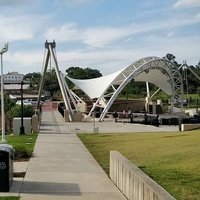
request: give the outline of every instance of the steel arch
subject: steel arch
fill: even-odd
[[[99,121],[102,121],[113,103],[119,94],[123,89],[133,78],[138,76],[140,74],[146,70],[157,69],[161,70],[169,76],[172,90],[172,98],[171,111],[173,111],[173,109],[174,103],[176,99],[182,99],[183,95],[183,83],[182,78],[177,66],[173,64],[173,63],[166,59],[162,59],[158,57],[147,57],[139,60],[130,65],[122,71],[120,75],[118,75],[112,83],[111,86],[114,86],[119,80],[119,78],[121,82],[117,89],[115,89],[113,94],[104,108],[100,117]],[[181,100],[181,109],[183,104]]]

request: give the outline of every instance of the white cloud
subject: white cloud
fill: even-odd
[[[128,37],[133,34],[132,26],[129,26],[125,27],[106,27],[92,28],[88,28],[83,34],[83,42],[89,46],[97,47],[101,47],[101,48],[108,44],[112,43],[118,40]]]
[[[114,72],[125,67],[141,57],[149,56],[153,55],[162,57],[167,53],[173,53],[180,61],[187,59],[188,63],[195,64],[195,60],[199,60],[199,53],[200,49],[199,44],[200,38],[184,37],[180,34],[184,33],[184,28],[180,31],[176,29],[182,27],[186,27],[190,25],[199,25],[200,21],[200,14],[183,12],[177,14],[173,14],[167,19],[162,21],[162,17],[156,19],[150,23],[148,23],[151,19],[147,20],[143,23],[125,24],[121,26],[111,26],[108,21],[105,25],[82,27],[78,25],[82,23],[76,19],[78,23],[69,23],[61,24],[62,20],[56,22],[58,16],[53,17],[49,20],[43,16],[18,16],[9,15],[6,17],[1,14],[0,27],[0,38],[1,42],[19,41],[26,40],[21,44],[17,43],[17,48],[23,47],[27,51],[19,51],[11,45],[9,50],[6,54],[9,66],[6,65],[6,70],[14,68],[15,70],[23,73],[27,73],[31,71],[41,72],[44,50],[28,51],[31,47],[30,42],[34,46],[41,44],[41,40],[50,40],[55,39],[58,47],[65,48],[65,44],[69,49],[72,44],[68,42],[73,42],[73,50],[79,45],[79,50],[66,52],[57,52],[58,61],[60,69],[64,71],[67,66],[93,67],[98,69],[104,74]],[[188,1],[184,0],[176,0],[175,8],[197,5],[197,1],[192,0]],[[94,0],[65,0],[65,3],[73,4],[79,6]],[[138,41],[134,43],[136,36],[142,42],[138,45]],[[80,43],[85,44],[84,49],[80,50]],[[175,37],[177,33],[180,33],[179,37]],[[134,48],[129,48],[132,43]],[[0,6],[4,2],[0,0]],[[129,49],[125,49],[128,43]],[[160,35],[165,36],[160,39]],[[25,47],[26,43],[30,46]],[[12,1],[8,0],[7,4]],[[109,44],[109,48],[105,47]],[[16,52],[12,52],[14,48]],[[111,45],[114,44],[115,48]]]
[[[177,2],[172,6],[175,8],[181,8],[196,7],[200,7],[200,1],[198,0],[177,0]]]
[[[130,24],[125,26],[115,27],[110,26],[94,27],[89,27],[84,29],[79,27],[78,24],[72,23],[68,23],[58,26],[53,27],[46,31],[43,37],[50,39],[54,39],[58,42],[65,42],[74,41],[81,42],[85,44],[90,47],[101,48],[111,44],[120,40],[128,41],[133,40],[136,34],[138,34],[150,32],[160,30],[168,31],[170,33],[166,36],[172,36],[173,29],[190,25],[200,23],[200,17],[196,16],[190,16],[173,19],[169,19],[164,22],[162,21],[158,21],[151,23]]]
[[[87,3],[91,1],[92,0],[65,0],[66,3],[70,3],[76,5],[82,5]]]
[[[143,57],[150,56],[155,56],[162,57],[169,53],[173,53],[176,57],[178,62],[182,63],[183,60],[187,60],[188,64],[194,64],[192,65],[198,64],[200,47],[199,46],[200,37],[168,38],[164,37],[159,39],[149,40],[145,40],[144,43],[139,45],[134,48],[128,48],[122,47],[121,49],[97,50],[88,50],[88,49],[66,52],[57,52],[58,62],[60,67],[64,72],[67,67],[73,66],[88,67],[86,66],[99,69],[103,74],[107,74],[112,73],[125,67],[126,67],[137,60]],[[187,53],[190,52],[190,54]]]
[[[85,49],[70,51],[57,51],[57,56],[59,68],[63,73],[69,66],[90,67],[95,68],[100,70],[104,75],[107,74],[112,73],[125,67],[126,67],[137,60],[143,57],[150,56],[155,56],[162,57],[169,53],[173,53],[176,57],[178,62],[180,63],[184,60],[187,60],[188,64],[197,64],[200,58],[199,57],[200,46],[199,45],[200,37],[176,37],[170,38],[164,37],[162,38],[154,38],[153,40],[149,39],[144,40],[144,43],[138,45],[133,48],[126,48],[123,46],[117,49],[113,48],[105,49]],[[4,57],[5,66],[4,70],[6,74],[7,71],[13,71],[13,66],[15,71],[18,71],[25,74],[31,72],[42,72],[44,53],[44,49],[40,50],[28,51],[18,51],[14,52],[10,51],[7,52]]]
[[[78,40],[80,39],[79,30],[78,32],[77,25],[74,23],[68,23],[66,24],[61,25],[63,26],[58,26],[50,28],[47,32],[46,32],[44,37],[48,39],[49,40],[55,39],[58,42],[62,42]]]
[[[0,0],[0,5],[3,6],[12,6],[10,7],[16,6],[20,6],[24,4],[28,4],[31,2],[28,0],[13,0],[15,1],[11,0]]]
[[[27,49],[26,51],[17,51],[13,52],[9,50],[4,56],[4,73],[6,73],[10,71],[17,71],[24,74],[32,72],[42,72],[43,63],[44,55],[44,51],[38,50],[31,50],[33,51]]]
[[[52,27],[45,33],[44,37],[48,38],[49,39],[57,39],[55,40],[59,42],[72,41],[80,41],[85,44],[86,44],[91,47],[102,47],[115,41],[126,37],[131,35],[132,33],[132,26],[122,27],[99,27],[93,28],[93,27],[85,29],[81,29],[74,23],[69,23],[61,26]]]
[[[168,32],[167,34],[167,38],[168,36],[169,38],[173,36],[175,34],[172,32]]]
[[[36,51],[22,51],[14,52],[12,56],[13,61],[16,63],[24,65],[24,66],[28,66],[32,64],[32,63],[36,64],[38,63],[42,63],[43,59],[44,52],[39,51],[35,50]]]
[[[199,12],[196,16],[196,19],[200,20],[200,14]]]
[[[0,24],[0,36],[1,40],[5,41],[9,41],[9,42],[13,41],[26,40],[33,39],[37,31],[41,29],[43,22],[44,18],[36,16],[9,16],[9,17],[1,15],[0,18],[1,19]]]
[[[54,4],[56,5],[60,5],[63,4],[61,5],[71,6],[75,7],[80,6],[87,4],[92,1],[94,0],[61,0],[63,1],[59,0],[54,0]]]

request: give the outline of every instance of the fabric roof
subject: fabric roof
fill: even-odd
[[[91,99],[98,98],[106,91],[113,81],[123,70],[121,70],[119,71],[109,75],[103,76],[98,78],[82,80],[78,79],[74,79],[67,76],[68,79],[72,82],[80,89],[86,93]]]
[[[107,90],[111,85],[120,85],[125,79],[127,77],[135,70],[138,70],[140,67],[143,71],[136,76],[132,77],[137,81],[140,81],[153,83],[170,96],[172,93],[172,86],[169,77],[166,73],[162,73],[162,70],[159,68],[157,68],[157,63],[155,62],[151,62],[151,63],[148,67],[147,66],[148,70],[143,69],[143,68],[147,62],[151,61],[155,61],[159,59],[160,61],[160,58],[156,57],[146,57],[148,58],[144,58],[137,61],[131,65],[123,69],[112,74],[97,78],[93,79],[82,80],[78,79],[74,79],[67,76],[68,79],[74,83],[77,87],[83,91],[92,99],[101,97]],[[161,65],[165,65],[164,61]]]

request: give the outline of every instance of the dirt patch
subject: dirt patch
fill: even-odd
[[[24,178],[26,173],[27,172],[14,172],[13,176],[19,178]]]

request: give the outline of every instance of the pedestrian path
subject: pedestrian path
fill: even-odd
[[[62,118],[57,111],[49,110],[43,112],[42,121],[40,129],[40,133],[38,136],[34,150],[33,156],[30,160],[28,164],[26,175],[23,182],[20,194],[22,200],[96,200],[124,200],[126,199],[114,185],[102,169],[76,135],[73,130],[68,128],[67,123],[64,123]]]

